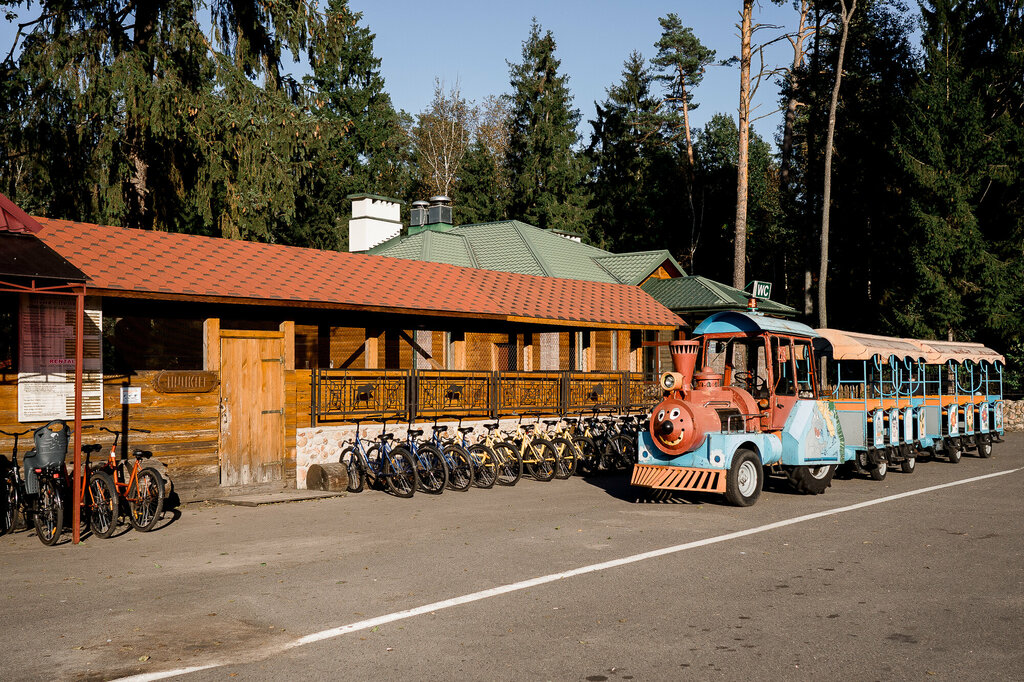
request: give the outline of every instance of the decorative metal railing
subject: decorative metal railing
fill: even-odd
[[[414,421],[444,416],[489,418],[514,415],[568,415],[597,412],[638,412],[649,409],[661,399],[662,393],[656,381],[638,373],[624,372],[482,372],[435,370],[317,370],[312,373],[311,408],[312,424],[383,418]]]

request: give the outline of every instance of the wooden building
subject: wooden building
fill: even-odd
[[[361,254],[342,253],[36,218],[26,231],[85,275],[87,291],[86,356],[86,424],[149,429],[150,434],[131,434],[128,447],[147,447],[169,466],[178,483],[234,485],[295,478],[296,430],[316,425],[322,419],[343,420],[352,408],[364,415],[391,408],[368,399],[381,400],[389,376],[404,378],[404,414],[416,419],[432,387],[478,386],[479,403],[445,403],[467,414],[522,409],[530,390],[508,391],[497,382],[507,374],[519,385],[560,382],[559,401],[571,401],[572,381],[602,377],[620,405],[628,402],[634,373],[643,368],[642,341],[644,332],[677,329],[683,321],[636,286],[532,276]],[[35,342],[37,309],[52,314],[44,294],[0,294],[0,430],[21,430],[40,422],[25,418],[25,352]],[[352,388],[340,411],[328,409],[326,385]],[[87,442],[107,439],[96,430],[84,433]],[[0,451],[9,450],[10,441],[0,440]],[[99,371],[89,371],[91,357]]]

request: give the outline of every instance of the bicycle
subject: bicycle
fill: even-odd
[[[165,488],[162,475],[154,467],[143,465],[143,460],[152,457],[152,452],[140,450],[133,450],[134,461],[130,463],[126,455],[119,459],[117,455],[117,445],[122,432],[104,427],[99,429],[115,435],[104,471],[112,477],[122,509],[126,507],[128,521],[135,530],[145,532],[151,531],[161,517],[165,496]],[[150,430],[133,428],[129,431],[150,434]]]
[[[473,462],[474,477],[476,486],[487,490],[492,488],[497,480],[498,474],[498,468],[497,457],[493,449],[486,445],[478,442],[474,443],[470,441],[469,434],[474,431],[474,427],[462,427],[462,421],[460,417],[457,432],[461,434],[461,445],[469,454]]]
[[[27,526],[29,517],[27,503],[24,479],[18,464],[18,443],[21,436],[31,433],[34,429],[29,429],[24,431],[12,433],[0,430],[0,434],[6,435],[14,438],[11,457],[2,480],[4,487],[0,500],[4,505],[3,511],[0,517],[0,535],[18,530],[19,518]]]
[[[421,429],[412,429],[410,421],[407,430],[407,439],[405,444],[412,455],[417,468],[417,474],[419,478],[420,490],[429,494],[442,494],[448,482],[449,474],[443,454],[438,448],[428,442],[421,442],[417,440],[425,432]]]
[[[34,430],[33,437],[36,447],[25,455],[26,481],[26,492],[37,495],[33,509],[33,520],[37,535],[43,544],[52,546],[57,543],[64,527],[64,500],[71,498],[85,513],[91,532],[99,538],[109,538],[117,526],[117,492],[112,479],[105,471],[93,470],[89,463],[90,454],[101,449],[101,445],[82,445],[81,452],[86,456],[80,471],[72,474],[80,478],[80,494],[78,500],[73,500],[71,480],[66,465],[67,446],[70,430],[64,420],[55,420]]]
[[[576,445],[572,442],[570,433],[561,419],[542,420],[547,427],[542,433],[553,445],[558,456],[559,465],[554,478],[563,479],[568,479],[575,473],[580,455]]]
[[[362,491],[367,481],[372,487],[380,486],[382,480],[392,494],[401,498],[411,498],[419,485],[415,462],[410,451],[403,446],[392,446],[393,433],[387,433],[385,419],[377,444],[367,447],[360,437],[359,428],[361,422],[356,421],[356,429],[353,444],[343,449],[338,462],[345,464],[349,476],[348,491],[356,493]]]
[[[483,424],[488,433],[480,435],[477,443],[489,449],[495,455],[496,471],[496,481],[499,485],[508,486],[514,486],[521,478],[523,471],[523,461],[518,449],[497,437],[500,433],[500,416],[497,422]]]
[[[435,423],[432,428],[433,436],[429,443],[441,452],[448,471],[448,479],[447,484],[450,489],[461,491],[467,491],[474,480],[474,473],[473,462],[467,450],[452,440],[445,441],[441,435],[449,429],[447,425],[437,425],[435,417]]]
[[[506,442],[517,450],[526,469],[536,480],[544,482],[552,480],[559,466],[557,453],[553,445],[545,439],[535,434],[536,424],[522,425],[522,414],[514,432],[503,433]]]

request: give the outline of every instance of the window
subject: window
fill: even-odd
[[[793,354],[795,365],[795,373],[798,396],[802,398],[811,399],[815,398],[814,378],[810,340],[797,339],[793,346]]]
[[[199,370],[203,368],[203,329],[201,320],[190,319],[132,317],[103,317],[103,339],[104,369],[108,372],[129,372],[147,370]]]
[[[793,363],[793,352],[791,340],[787,338],[771,337],[770,343],[771,347],[773,371],[775,381],[774,394],[781,396],[795,396],[797,388]]]

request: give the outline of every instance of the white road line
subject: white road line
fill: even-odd
[[[492,588],[428,604],[415,608],[383,615],[310,634],[265,652],[260,658],[343,635],[509,593],[577,576],[613,568],[761,533],[817,519],[857,510],[922,494],[1018,472],[1023,468],[1016,468],[909,491],[846,506],[800,516],[718,536],[663,548]],[[142,674],[118,679],[113,682],[150,682],[232,664],[240,661],[222,661],[187,668]]]

